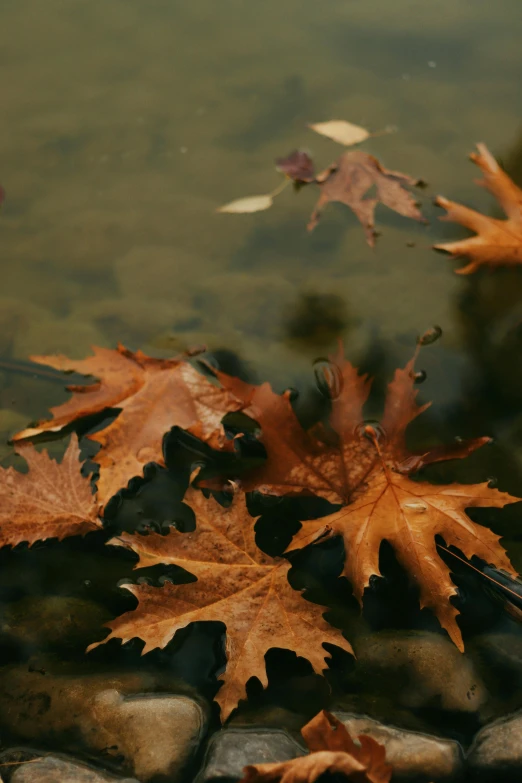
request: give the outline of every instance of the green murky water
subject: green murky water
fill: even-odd
[[[424,443],[458,435],[494,435],[496,444],[459,465],[435,470],[432,476],[473,481],[496,475],[501,489],[522,495],[522,272],[505,270],[461,278],[452,273],[456,263],[432,251],[431,244],[466,235],[464,229],[440,222],[431,200],[438,192],[497,215],[492,199],[472,183],[477,173],[466,157],[477,141],[485,141],[517,182],[522,182],[520,0],[401,0],[245,1],[111,0],[4,0],[0,6],[0,181],[8,194],[0,218],[0,356],[6,359],[58,352],[81,358],[93,344],[113,347],[117,341],[149,353],[173,353],[193,343],[235,352],[257,378],[270,378],[277,388],[312,386],[311,364],[342,335],[349,358],[378,375],[377,389],[411,353],[417,333],[436,323],[443,327],[444,339],[425,351],[421,362],[428,375],[421,394],[435,403],[415,430]],[[421,226],[379,206],[376,226],[382,231],[374,250],[366,245],[361,227],[344,207],[329,207],[313,235],[305,232],[315,193],[284,191],[271,211],[249,216],[217,215],[215,207],[234,198],[272,190],[280,182],[272,161],[298,147],[308,148],[320,167],[339,155],[339,146],[308,131],[305,123],[341,117],[374,130],[395,124],[399,132],[373,139],[363,145],[387,166],[424,179],[429,187],[418,193],[430,225]],[[65,398],[60,386],[41,378],[0,371],[0,435],[3,439]],[[81,592],[87,579],[100,598],[115,579],[98,552],[79,576],[60,565],[58,549],[32,592],[54,592],[59,571],[64,591]],[[522,530],[518,509],[491,516],[496,531],[505,535],[513,562],[522,568]],[[17,564],[7,556],[3,583],[16,582]],[[0,446],[0,456],[9,459],[10,446]]]

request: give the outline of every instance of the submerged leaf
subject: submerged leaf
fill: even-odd
[[[263,763],[247,766],[244,771],[244,776],[239,783],[315,783],[323,774],[340,775],[347,780],[356,783],[389,783],[392,772],[391,766],[385,763],[385,748],[371,737],[364,735],[358,736],[358,745],[353,741],[343,723],[333,715],[323,710],[301,729],[301,733],[310,751],[308,755],[277,763]]]
[[[485,144],[477,144],[478,152],[470,154],[470,159],[481,168],[484,174],[484,179],[478,183],[491,192],[497,199],[507,216],[507,220],[500,220],[482,214],[462,205],[439,196],[435,203],[446,210],[448,214],[440,220],[456,222],[475,232],[476,236],[462,240],[434,245],[435,249],[442,250],[454,256],[465,256],[471,261],[468,265],[455,271],[459,274],[470,274],[483,265],[494,266],[522,264],[522,191],[501,168],[489,151]]]
[[[218,208],[217,211],[221,213],[254,213],[260,211],[266,210],[271,207],[273,203],[273,197],[269,194],[242,198],[231,202]]]
[[[308,127],[318,133],[346,146],[351,146],[367,139],[370,135],[369,131],[362,127],[343,120],[333,120],[326,122],[311,124]]]

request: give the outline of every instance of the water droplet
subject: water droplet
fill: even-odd
[[[403,509],[417,513],[423,513],[427,511],[427,506],[423,502],[419,501],[409,501],[402,504]]]
[[[343,388],[343,379],[341,371],[337,365],[327,359],[321,358],[314,362],[313,368],[317,386],[320,392],[326,397],[333,400],[337,399],[341,393]]]
[[[436,325],[426,331],[417,340],[418,344],[422,346],[429,345],[437,341],[442,335],[442,330],[440,326]]]
[[[363,437],[373,442],[374,440],[381,444],[386,438],[386,433],[379,422],[374,420],[368,420],[357,426],[355,433],[358,437],[363,438]]]
[[[284,392],[290,402],[294,402],[298,397],[299,395],[299,391],[293,387],[288,387]]]
[[[84,581],[84,586],[89,587],[90,587],[92,583],[91,580],[87,579],[85,580]]]
[[[418,370],[420,371],[415,371],[413,374],[413,379],[415,384],[419,384],[423,383],[426,379],[427,378],[427,374],[425,370]]]
[[[460,445],[461,444],[464,442],[464,438],[461,436],[455,436],[454,440],[455,442],[456,443]]]
[[[147,577],[143,576],[137,577],[136,584],[141,585],[151,585],[152,583],[151,579]]]
[[[167,583],[173,584],[173,579],[169,577],[164,575],[164,576],[159,577],[158,582],[159,586],[163,586]]]
[[[130,578],[126,577],[121,579],[117,582],[117,586],[118,588],[122,588],[127,585],[134,584],[133,580]]]

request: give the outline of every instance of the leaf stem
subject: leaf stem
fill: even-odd
[[[268,195],[273,198],[274,198],[282,192],[292,181],[292,179],[288,177],[284,177],[286,178],[276,187],[274,191],[273,191],[266,195]]]

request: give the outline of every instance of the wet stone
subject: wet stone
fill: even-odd
[[[10,736],[94,759],[118,774],[135,776],[143,783],[161,775],[171,783],[180,780],[198,748],[206,730],[207,717],[199,702],[184,695],[163,693],[135,693],[147,683],[138,675],[56,676],[19,667],[4,667],[0,676],[0,728]]]
[[[451,712],[478,713],[486,708],[489,698],[489,694],[472,660],[457,649],[447,637],[431,632],[384,631],[360,638],[354,646],[357,660],[354,676],[366,685],[369,691],[394,697],[398,706],[410,709],[434,708]]]
[[[364,734],[372,737],[386,748],[386,760],[392,765],[394,772],[394,781],[414,781],[418,783],[443,781],[448,783],[460,779],[463,773],[463,750],[458,742],[422,733],[404,730],[393,726],[386,725],[363,715],[337,712],[336,716],[342,721],[353,738]]]
[[[522,779],[522,711],[496,721],[484,727],[475,737],[467,757],[467,761],[474,780],[486,783],[497,781],[504,783],[519,783]]]
[[[209,743],[202,768],[194,783],[210,783],[214,781],[226,783],[240,780],[243,776],[243,769],[246,765],[286,761],[306,754],[306,749],[287,733],[280,730],[232,729],[225,729],[214,735]]]
[[[117,777],[110,773],[62,756],[42,755],[35,751],[28,751],[24,749],[9,750],[0,756],[0,764],[18,763],[3,768],[5,783],[139,783],[136,778],[125,778]],[[25,761],[30,763],[20,763]]]

